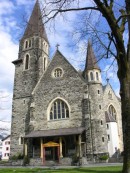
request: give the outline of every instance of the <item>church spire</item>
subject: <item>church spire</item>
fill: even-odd
[[[90,40],[88,42],[87,52],[86,63],[85,68],[85,72],[87,70],[91,70],[95,69],[100,70],[99,66],[98,66],[96,58],[94,54],[92,46]]]
[[[41,11],[40,8],[39,1],[37,0],[34,7],[30,18],[25,31],[23,37],[23,39],[37,35],[35,36],[39,36],[45,39],[45,41],[47,41],[49,43],[45,29],[43,24]]]

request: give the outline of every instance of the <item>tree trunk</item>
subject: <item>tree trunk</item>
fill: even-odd
[[[124,67],[128,67],[125,69],[124,70],[123,65],[120,70],[119,68],[118,75],[120,82],[121,87],[120,90],[121,99],[122,107],[122,118],[123,134],[124,150],[124,156],[123,165],[123,169],[122,173],[130,173],[130,71],[129,60],[128,62],[127,60],[127,65]],[[126,58],[125,56],[122,58]],[[121,56],[120,59],[121,60]],[[128,60],[128,56],[127,59]],[[121,61],[119,62],[121,63]]]

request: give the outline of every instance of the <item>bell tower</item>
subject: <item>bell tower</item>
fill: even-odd
[[[103,92],[103,89],[101,75],[101,70],[97,63],[97,60],[94,54],[94,52],[90,41],[88,41],[87,54],[86,59],[86,63],[84,71],[84,77],[86,80],[88,84],[88,91],[89,109],[91,126],[91,138],[92,142],[93,154],[100,153],[104,153],[108,152],[107,145],[106,123],[104,112]]]
[[[22,153],[24,145],[23,144],[23,138],[28,131],[28,126],[30,118],[30,105],[32,97],[32,92],[37,83],[42,75],[46,70],[48,64],[49,58],[49,43],[44,26],[42,20],[42,16],[39,3],[38,0],[37,0],[34,7],[30,18],[22,38],[20,41],[19,46],[19,52],[18,59],[12,62],[15,66],[15,70],[14,87],[13,96],[12,117],[11,138],[11,155],[14,155],[18,153]]]
[[[101,77],[101,71],[97,63],[97,61],[93,51],[92,46],[90,41],[88,41],[87,53],[86,62],[84,73],[84,77],[85,77],[88,83],[100,83],[102,82]]]

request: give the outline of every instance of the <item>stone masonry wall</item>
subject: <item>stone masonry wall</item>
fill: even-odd
[[[62,128],[73,127],[77,127],[82,126],[82,102],[84,94],[84,90],[87,86],[84,80],[80,78],[78,73],[76,71],[62,56],[58,51],[55,56],[51,62],[47,70],[36,87],[33,92],[33,97],[35,104],[35,111],[33,111],[33,121],[30,122],[34,129],[34,130],[53,129]],[[49,112],[48,108],[50,103],[54,98],[61,98],[65,100],[68,104],[70,108],[70,115],[69,119],[55,120],[49,120]],[[54,78],[53,76],[53,72],[55,68],[59,67],[64,70],[63,71],[63,77],[59,78]]]

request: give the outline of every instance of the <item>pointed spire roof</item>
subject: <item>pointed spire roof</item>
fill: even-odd
[[[37,0],[34,7],[30,18],[25,31],[23,37],[23,39],[36,35],[41,37],[44,38],[48,43],[48,40],[46,32],[43,24],[41,11],[40,8],[39,1]]]
[[[91,70],[96,69],[100,70],[100,67],[98,66],[96,58],[94,54],[92,46],[90,40],[88,41],[87,54],[86,61],[85,70]]]

